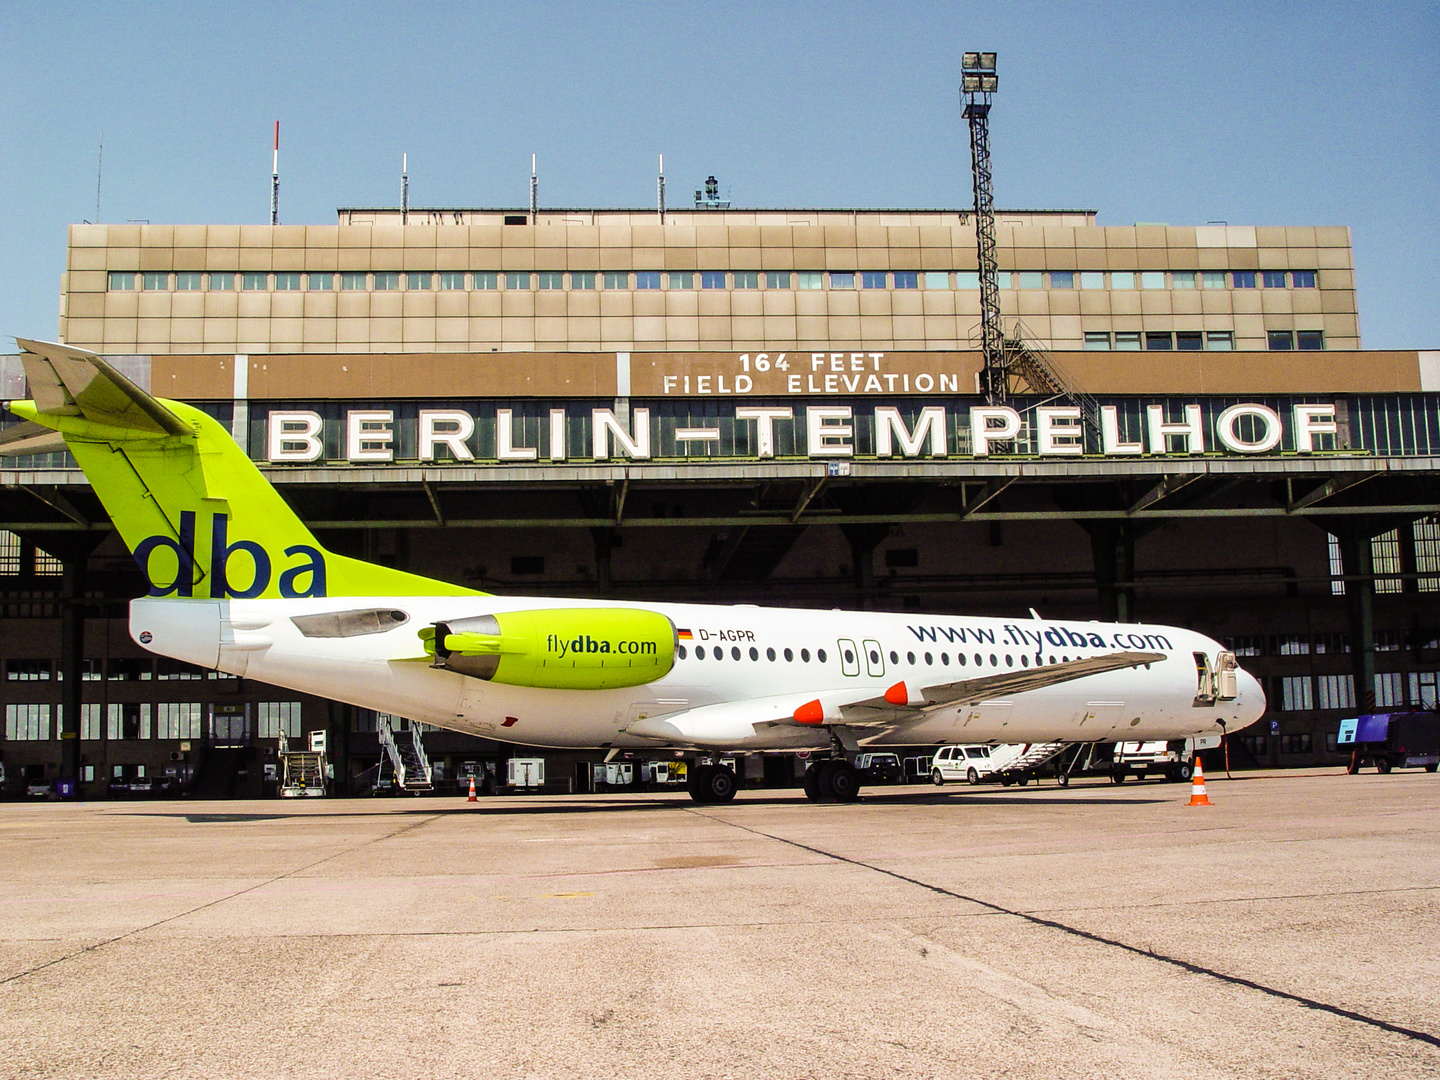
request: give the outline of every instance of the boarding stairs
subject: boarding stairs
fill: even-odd
[[[1069,744],[1062,742],[1032,744],[1018,757],[1004,767],[1003,772],[1019,772],[1032,770],[1050,761],[1062,752]]]
[[[400,789],[410,792],[432,791],[433,787],[431,766],[425,753],[420,732],[414,724],[404,730],[394,730],[391,718],[382,714],[377,717],[377,733],[386,759],[393,770],[396,784]]]

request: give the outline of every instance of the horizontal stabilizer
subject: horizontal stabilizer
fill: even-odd
[[[55,452],[64,452],[67,448],[63,435],[57,431],[32,421],[25,421],[0,430],[0,456],[22,456]]]
[[[193,435],[193,429],[172,411],[94,353],[62,344],[16,339],[24,352],[21,357],[31,397],[40,415],[79,416],[93,423],[163,436]]]

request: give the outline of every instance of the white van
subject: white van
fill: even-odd
[[[931,780],[936,785],[963,780],[971,784],[977,784],[990,775],[1004,770],[1025,752],[1028,744],[962,744],[942,747],[932,759]]]

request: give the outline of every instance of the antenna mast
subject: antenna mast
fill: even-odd
[[[982,321],[982,346],[984,365],[984,388],[987,399],[991,404],[1005,402],[1009,394],[997,277],[998,273],[988,119],[993,94],[997,89],[996,54],[992,52],[965,52],[963,56],[961,97],[964,102],[963,117],[969,121]]]
[[[402,153],[401,204],[402,224],[408,224],[408,154]]]
[[[278,155],[279,133],[280,126],[278,119],[274,125],[274,135],[272,161],[272,174],[270,220],[272,226],[278,225],[279,195]]]
[[[658,209],[660,222],[663,226],[665,219],[666,208],[665,199],[665,178],[663,164],[663,154],[659,154],[659,169],[657,190],[658,198]]]
[[[532,153],[532,169],[530,181],[530,201],[529,205],[530,215],[530,221],[532,225],[536,224],[536,217],[538,213],[538,179],[536,169],[536,155]]]
[[[101,195],[101,185],[103,174],[103,130],[100,134],[99,145],[99,151],[97,159],[97,183],[96,196],[95,219],[97,225],[100,221]]]

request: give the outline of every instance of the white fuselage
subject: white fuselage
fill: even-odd
[[[209,601],[144,598],[131,602],[131,637],[154,652],[232,674],[471,734],[534,746],[582,748],[684,746],[741,750],[818,748],[831,744],[826,727],[783,722],[811,699],[848,702],[881,697],[899,681],[915,689],[1124,651],[1164,654],[1165,660],[982,701],[916,713],[899,723],[856,730],[866,745],[1172,739],[1245,727],[1263,715],[1266,699],[1256,679],[1238,670],[1236,698],[1197,706],[1197,653],[1214,660],[1223,646],[1193,630],[1151,625],[657,603],[640,604],[529,597],[460,596]],[[683,631],[673,670],[651,684],[610,690],[557,690],[498,684],[432,666],[416,631],[433,623],[505,611],[633,607],[664,614]],[[349,637],[304,637],[291,616],[367,608],[402,610],[409,619],[389,630]]]

